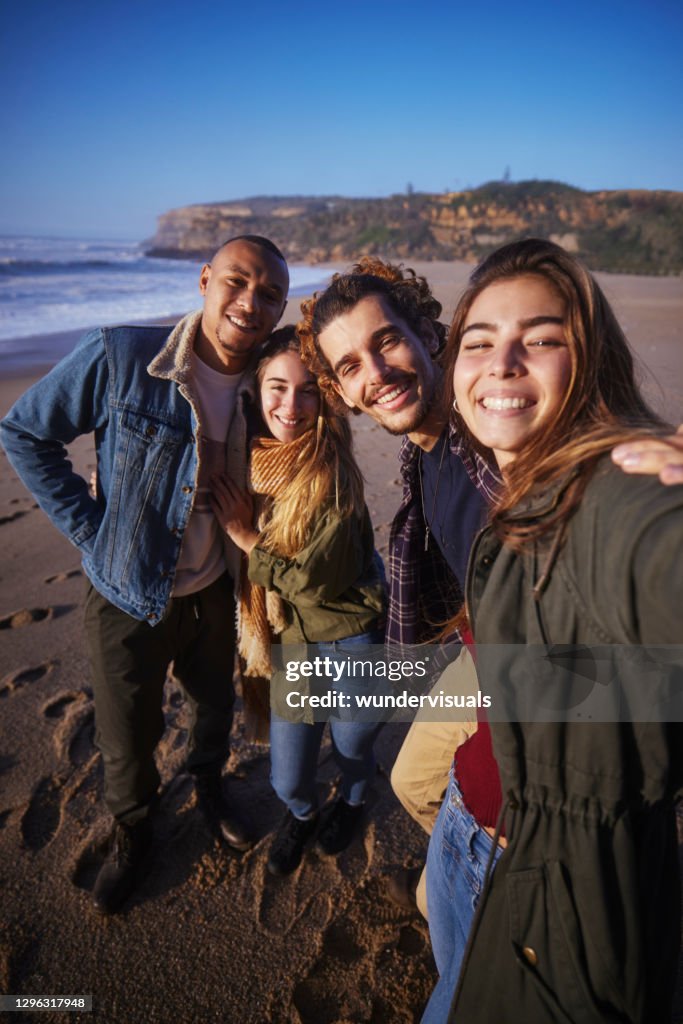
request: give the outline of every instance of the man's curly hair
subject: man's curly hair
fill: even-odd
[[[433,295],[425,278],[417,275],[412,269],[382,261],[377,257],[364,256],[345,274],[336,273],[327,289],[301,304],[303,318],[297,325],[297,333],[300,339],[302,359],[307,367],[317,378],[318,386],[335,409],[340,411],[346,408],[334,388],[337,378],[319,346],[319,335],[334,319],[350,311],[363,299],[372,295],[384,297],[395,314],[413,330],[419,332],[422,318],[430,320],[439,340],[439,348],[443,344],[447,327],[438,321],[442,307]]]

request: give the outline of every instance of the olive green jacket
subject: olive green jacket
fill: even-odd
[[[600,718],[584,721],[614,687],[600,677],[602,650],[621,658],[626,649],[645,689],[655,680],[650,663],[634,645],[683,644],[683,486],[664,488],[655,478],[626,476],[606,459],[601,461],[557,551],[548,542],[520,555],[503,546],[488,528],[476,540],[469,566],[467,594],[478,654],[478,672],[482,690],[492,692],[491,732],[507,808],[505,822],[509,842],[481,898],[450,1019],[471,1024],[512,1024],[666,1022],[669,1018],[679,944],[679,883],[673,800],[683,789],[683,737],[680,722]],[[523,709],[525,687],[533,694],[531,707],[551,709],[559,693],[570,709],[566,721],[494,721],[515,688]],[[524,516],[544,516],[558,498],[550,493],[518,513]],[[683,686],[680,664],[673,682]]]
[[[336,509],[332,507],[324,511],[317,523],[307,546],[293,558],[285,558],[267,551],[257,545],[249,555],[248,574],[251,581],[279,594],[285,603],[286,626],[280,637],[282,644],[293,644],[335,641],[360,634],[376,627],[383,616],[385,607],[385,588],[374,550],[374,536],[369,514],[365,507],[362,518],[353,515],[342,519]]]

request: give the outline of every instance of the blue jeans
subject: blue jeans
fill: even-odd
[[[470,928],[483,884],[493,840],[466,809],[452,771],[449,786],[431,835],[427,858],[427,899],[430,937],[439,977],[422,1019],[422,1024],[442,1024],[446,1021],[457,982]],[[497,846],[494,857],[494,864],[503,850]]]
[[[287,721],[272,711],[270,728],[271,758],[271,783],[277,795],[297,818],[306,818],[317,810],[316,776],[318,757],[326,723],[322,721],[311,723]],[[376,766],[373,749],[374,741],[381,727],[377,722],[344,721],[331,714],[329,724],[334,758],[342,774],[341,796],[349,803],[356,805],[363,802],[368,784],[374,775]],[[384,638],[383,631],[372,631],[336,641],[316,644],[311,656],[344,658],[348,654],[358,654],[358,644],[382,644]],[[336,691],[352,695],[358,691],[358,681],[343,676],[335,685]]]

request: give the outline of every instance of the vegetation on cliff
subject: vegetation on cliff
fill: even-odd
[[[515,183],[496,181],[468,191],[441,194],[407,193],[378,199],[355,199],[340,197],[255,197],[238,201],[193,205],[169,211],[159,218],[157,234],[147,244],[148,255],[206,260],[225,239],[237,234],[254,233],[272,237],[292,263],[347,262],[367,252],[390,258],[478,260],[500,244],[532,235],[551,238],[582,257],[592,269],[649,274],[683,273],[683,193],[643,190],[586,192],[562,183],[535,180]]]

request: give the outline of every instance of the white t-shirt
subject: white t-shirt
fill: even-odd
[[[198,592],[213,583],[227,569],[225,551],[226,539],[220,530],[209,500],[209,482],[212,476],[226,473],[227,464],[227,437],[234,411],[241,374],[224,374],[214,370],[193,353],[192,366],[194,390],[197,397],[202,434],[198,441],[199,473],[193,507],[184,535],[176,572],[173,596],[179,597]]]

